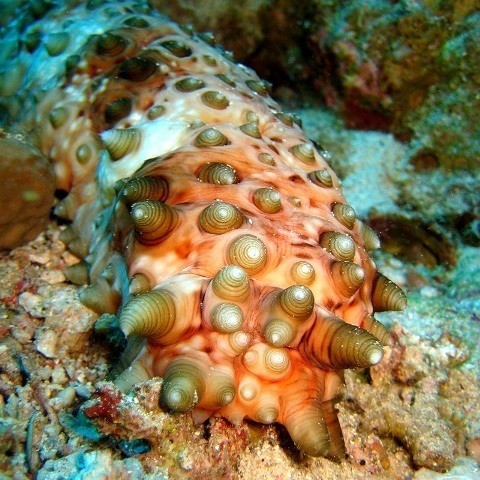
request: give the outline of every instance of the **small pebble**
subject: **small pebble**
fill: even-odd
[[[66,281],[66,278],[64,274],[61,270],[49,270],[43,272],[40,277],[43,280],[47,283],[51,285],[61,283]]]
[[[147,439],[136,439],[131,441],[123,440],[118,443],[119,447],[126,456],[133,456],[144,453],[150,451],[151,447]]]
[[[478,438],[473,438],[468,441],[466,445],[466,448],[468,453],[474,460],[475,461],[480,464],[480,437],[476,437]]]
[[[67,382],[68,378],[65,371],[63,367],[59,365],[56,365],[53,370],[51,378],[53,383],[58,384],[63,384]]]
[[[35,335],[35,340],[34,342],[36,350],[46,357],[49,358],[54,358],[56,354],[57,341],[58,339],[56,333],[52,330],[41,327],[36,330]]]
[[[66,266],[70,266],[74,264],[78,263],[79,259],[68,251],[65,251],[62,255],[62,259],[63,259],[66,265]]]
[[[420,289],[420,293],[422,297],[427,298],[433,298],[438,297],[439,293],[438,288],[437,290],[434,286],[426,285]]]
[[[189,471],[193,469],[195,465],[195,461],[194,458],[187,449],[186,449],[179,453],[177,457],[177,459],[178,463],[181,469],[185,471]]]
[[[60,410],[61,409],[66,408],[73,404],[76,396],[76,392],[74,387],[71,385],[64,389],[59,392],[51,401],[52,405],[56,408]]]
[[[45,316],[44,311],[43,313],[42,297],[38,295],[34,294],[30,292],[24,292],[18,296],[18,300],[19,304],[32,316],[36,318],[44,318]]]
[[[75,388],[77,395],[81,398],[86,399],[90,398],[90,397],[92,393],[88,387],[86,385],[82,384],[78,384]]]
[[[46,265],[51,259],[51,255],[49,251],[45,250],[44,252],[34,252],[29,254],[28,259],[30,262],[35,263],[42,265]]]
[[[12,336],[19,342],[24,345],[31,344],[33,336],[35,332],[35,321],[26,313],[21,313],[17,318],[15,323],[16,324],[12,325],[11,332]]]

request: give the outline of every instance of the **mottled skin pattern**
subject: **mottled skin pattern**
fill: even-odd
[[[164,377],[160,405],[173,412],[191,411],[199,423],[214,414],[238,423],[246,417],[262,423],[282,422],[298,446],[305,454],[341,456],[344,447],[332,400],[338,395],[344,368],[367,367],[380,361],[388,333],[372,316],[375,311],[405,308],[405,296],[398,287],[378,273],[367,251],[379,245],[374,233],[356,218],[354,210],[345,203],[338,179],[328,164],[329,154],[306,138],[295,115],[285,114],[269,96],[268,87],[249,68],[231,62],[220,49],[152,12],[141,2],[105,2],[92,0],[67,11],[56,5],[25,28],[13,24],[9,36],[20,29],[24,47],[17,57],[17,83],[4,100],[15,124],[54,163],[58,188],[70,193],[56,208],[56,214],[75,220],[63,237],[72,252],[84,259],[67,272],[72,282],[92,284],[82,292],[82,301],[102,315],[98,321],[104,330],[120,328],[127,338],[127,347],[112,375],[117,385],[126,392],[134,384],[156,376]],[[38,93],[35,106],[26,101],[32,89]]]

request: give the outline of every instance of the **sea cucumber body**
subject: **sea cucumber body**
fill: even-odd
[[[127,339],[126,349],[114,371],[115,383],[123,390],[155,376],[164,377],[160,405],[173,412],[192,411],[196,422],[217,414],[237,423],[247,417],[262,423],[282,422],[300,449],[310,455],[341,455],[343,444],[332,401],[339,393],[343,368],[367,367],[380,361],[389,334],[372,316],[375,311],[405,308],[405,296],[398,287],[377,272],[367,250],[379,247],[374,233],[358,219],[342,195],[340,182],[330,167],[328,153],[307,138],[296,116],[284,112],[268,94],[269,86],[251,70],[228,59],[222,51],[136,2],[88,2],[71,9],[69,16],[57,5],[22,33],[24,40],[38,31],[41,38],[35,50],[18,54],[18,64],[23,72],[8,104],[17,125],[54,164],[58,188],[70,193],[56,206],[56,213],[74,221],[62,238],[82,261],[67,272],[73,281],[92,284],[82,292],[82,301],[102,315],[99,321],[121,329]],[[16,113],[14,107],[32,88],[39,92],[37,104]]]

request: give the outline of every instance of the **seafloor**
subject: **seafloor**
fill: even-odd
[[[387,252],[376,253],[378,267],[407,291],[409,302],[406,312],[382,314],[381,320],[391,328],[393,344],[380,364],[369,370],[346,371],[346,393],[337,405],[348,456],[340,462],[302,457],[281,428],[249,424],[236,428],[217,418],[202,426],[195,426],[188,415],[168,416],[159,409],[157,401],[161,380],[153,380],[137,387],[132,395],[124,396],[103,380],[117,353],[92,331],[96,315],[78,302],[78,287],[66,283],[63,268],[77,261],[57,238],[64,227],[53,224],[34,241],[0,257],[0,366],[0,478],[71,479],[209,478],[254,479],[437,479],[478,479],[480,455],[480,381],[479,377],[480,299],[480,247],[458,247],[455,266],[428,268],[404,262]],[[329,137],[323,133],[331,115],[312,109],[301,112],[312,139],[322,132],[328,147],[340,133],[350,158],[367,154],[380,175],[386,148],[393,156],[396,143],[390,135],[341,129]],[[363,191],[354,186],[368,181],[368,169],[359,169],[345,180],[345,193],[351,204],[361,207]],[[100,401],[91,399],[88,414],[103,418],[94,425],[78,412],[96,389],[101,389]],[[376,195],[381,202],[382,191],[371,191],[369,197]]]

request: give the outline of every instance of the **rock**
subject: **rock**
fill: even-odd
[[[115,459],[110,451],[106,450],[99,450],[91,452],[79,451],[58,460],[48,460],[40,470],[36,476],[37,480],[62,480],[66,478],[80,478],[83,480],[95,480],[99,479],[110,480],[140,480],[144,478],[144,471],[139,461],[133,458],[128,458],[124,460]]]
[[[35,337],[35,344],[36,350],[46,357],[50,358],[54,358],[56,355],[56,353],[58,338],[57,334],[52,330],[45,327],[41,327],[36,330]]]

